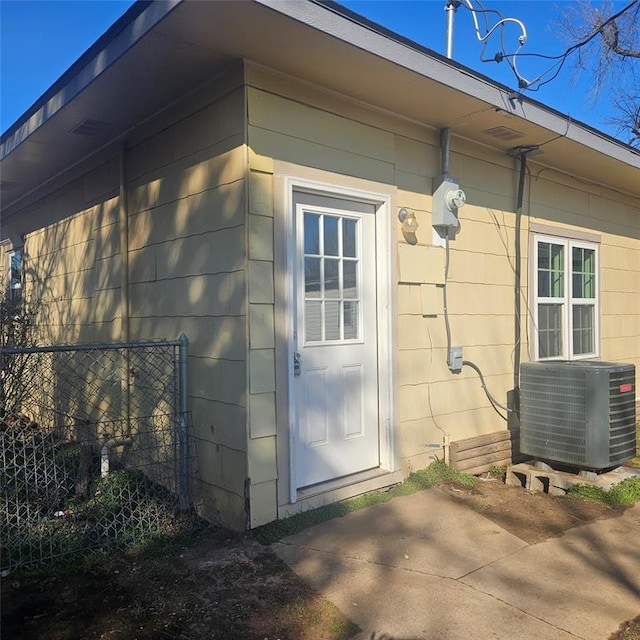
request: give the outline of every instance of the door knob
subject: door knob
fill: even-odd
[[[294,376],[300,376],[301,374],[301,357],[300,353],[296,352],[293,354],[294,370]]]

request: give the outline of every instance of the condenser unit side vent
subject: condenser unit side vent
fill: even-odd
[[[520,449],[523,454],[550,461],[554,461],[587,469],[601,469],[615,466],[635,456],[635,366],[595,361],[571,362],[524,363],[521,368],[521,414]]]

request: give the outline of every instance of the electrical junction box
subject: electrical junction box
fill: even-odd
[[[455,346],[450,348],[448,365],[450,370],[454,373],[460,373],[463,367],[463,355],[461,346]]]
[[[459,230],[458,209],[462,207],[466,201],[466,196],[464,192],[460,187],[457,180],[450,176],[444,176],[434,180],[433,204],[432,219],[432,225],[440,236],[452,240]]]

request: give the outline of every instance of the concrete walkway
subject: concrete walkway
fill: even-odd
[[[640,614],[640,503],[620,516],[572,529],[560,537],[531,546],[436,488],[336,518],[273,545],[276,552],[293,570],[324,595],[364,630],[356,640],[572,640],[606,640],[624,621]]]

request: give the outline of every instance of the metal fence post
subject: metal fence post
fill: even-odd
[[[188,457],[188,440],[187,436],[188,420],[187,372],[188,338],[184,333],[179,336],[179,414],[178,418],[179,434],[179,457],[180,479],[179,496],[181,509],[186,510],[189,506],[189,480]]]

